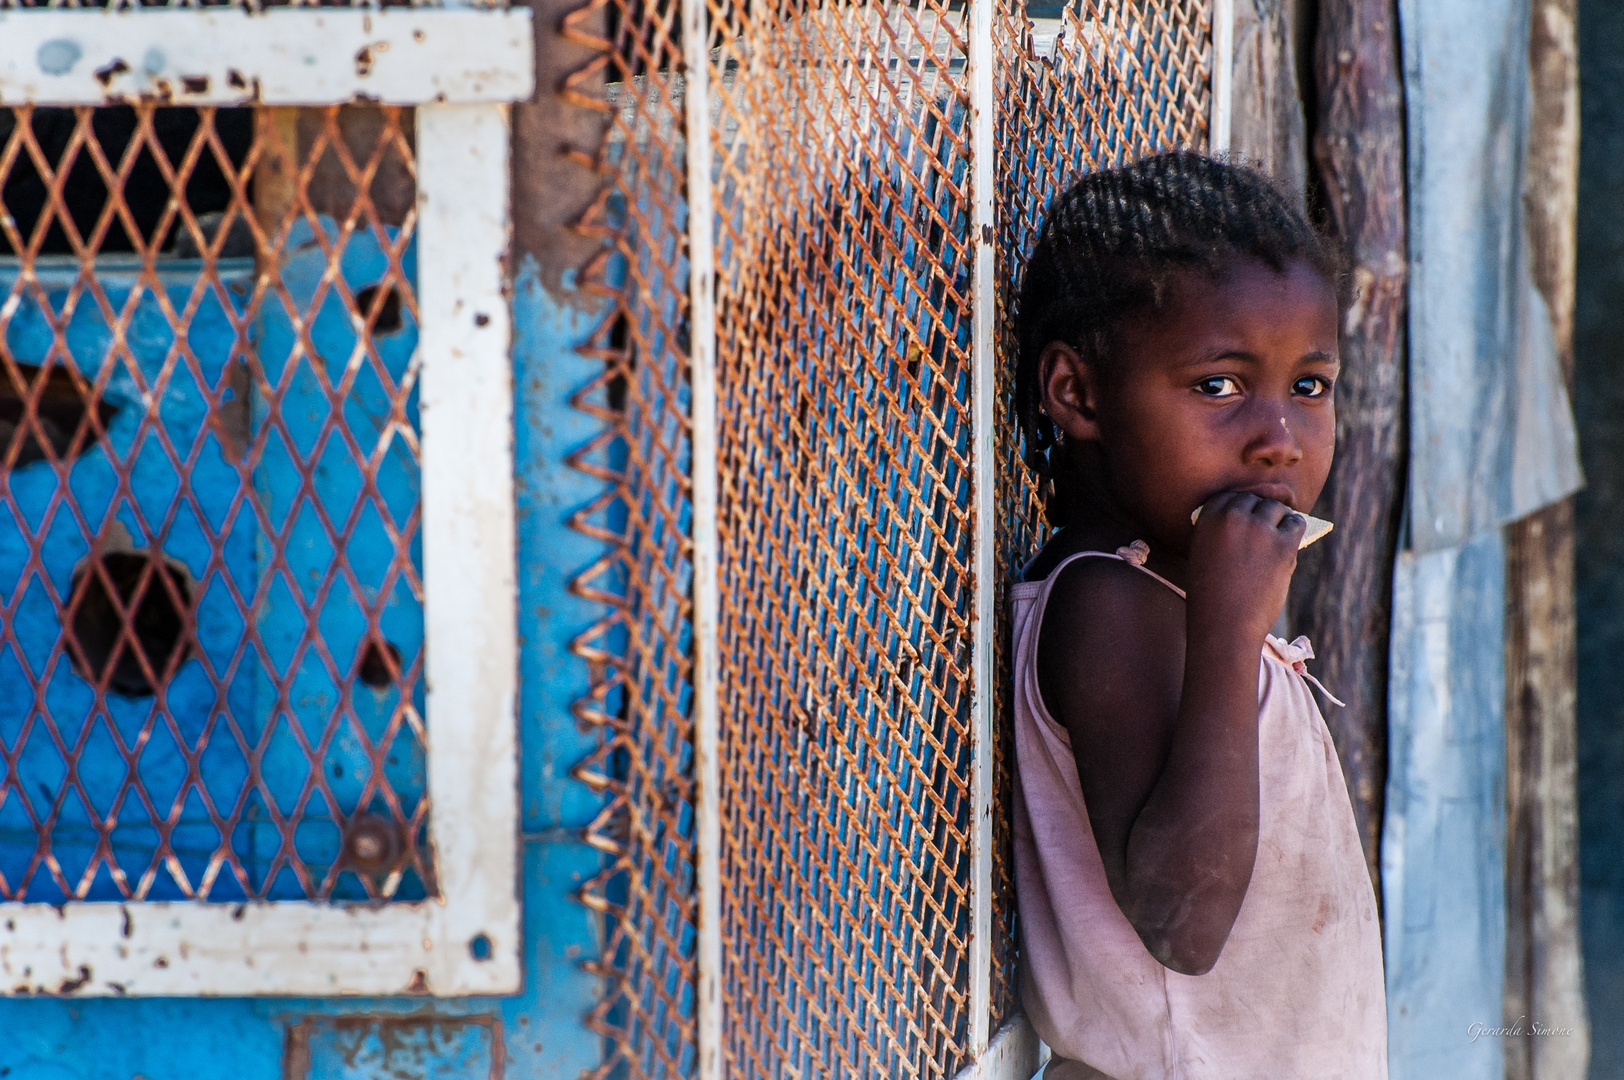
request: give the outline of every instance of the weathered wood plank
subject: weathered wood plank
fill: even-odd
[[[1508,529],[1506,640],[1507,708],[1507,940],[1505,1014],[1508,1024],[1522,1019],[1574,1032],[1566,1037],[1506,1040],[1506,1080],[1580,1080],[1587,1072],[1589,1048],[1580,951],[1576,754],[1575,522],[1571,498],[1531,516]],[[1532,275],[1548,306],[1565,375],[1572,388],[1579,123],[1577,0],[1536,0],[1531,16],[1530,67],[1533,92],[1525,199]]]
[[[1402,497],[1406,251],[1402,84],[1394,0],[1325,0],[1320,8],[1315,50],[1317,122],[1312,142],[1316,173],[1332,227],[1350,252],[1355,298],[1345,317],[1342,347],[1343,369],[1337,392],[1338,456],[1317,512],[1338,524],[1330,539],[1305,553],[1292,603],[1292,629],[1310,635],[1319,651],[1320,677],[1347,702],[1347,708],[1330,710],[1327,720],[1342,761],[1373,882],[1379,878],[1378,854],[1386,770],[1387,675],[1393,565]]]
[[[1300,207],[1304,198],[1307,162],[1305,121],[1294,50],[1292,0],[1247,0],[1236,5],[1234,34],[1230,158],[1259,167],[1296,196]]]

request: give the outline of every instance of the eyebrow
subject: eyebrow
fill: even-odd
[[[1223,349],[1199,356],[1177,363],[1174,367],[1181,369],[1204,366],[1226,360],[1235,360],[1249,364],[1257,364],[1262,361],[1256,354],[1240,349]],[[1326,363],[1340,366],[1340,358],[1336,353],[1320,350],[1304,353],[1297,362]]]

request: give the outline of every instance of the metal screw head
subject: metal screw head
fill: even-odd
[[[399,832],[394,823],[388,819],[375,814],[360,814],[353,817],[344,831],[343,848],[346,862],[357,871],[367,874],[377,874],[391,869],[398,860],[403,846]]]

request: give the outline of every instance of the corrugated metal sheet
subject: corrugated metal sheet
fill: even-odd
[[[1407,547],[1395,567],[1389,698],[1389,774],[1382,851],[1392,1080],[1437,1076],[1497,1080],[1503,1075],[1502,1045],[1493,1034],[1471,1038],[1471,1027],[1500,1028],[1505,949],[1504,832],[1505,748],[1505,553],[1499,527],[1571,493],[1580,483],[1573,423],[1547,312],[1530,279],[1522,197],[1528,115],[1528,0],[1399,0],[1407,103],[1410,216],[1410,458]]]

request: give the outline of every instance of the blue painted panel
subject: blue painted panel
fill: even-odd
[[[1500,527],[1569,494],[1580,485],[1575,431],[1547,312],[1531,282],[1522,198],[1527,129],[1529,0],[1400,0],[1408,147],[1406,163],[1409,219],[1410,530],[1415,551],[1426,552],[1457,545],[1485,530]]]
[[[262,572],[254,618],[264,649],[242,660],[257,677],[253,743],[266,739],[263,766],[268,798],[282,814],[299,813],[296,847],[315,877],[327,873],[340,854],[341,836],[333,818],[364,811],[395,820],[412,821],[426,790],[426,751],[415,729],[399,715],[403,686],[418,717],[423,713],[420,494],[417,399],[411,362],[417,345],[417,325],[408,304],[399,302],[399,328],[372,334],[370,351],[339,291],[326,281],[330,249],[340,246],[340,228],[331,218],[321,217],[321,238],[303,218],[290,229],[280,276],[288,297],[266,296],[261,313],[259,354],[269,392],[253,398],[253,433],[266,447],[253,479],[266,530],[257,536]],[[391,286],[389,253],[372,230],[359,230],[342,242],[338,268],[352,293]],[[387,643],[398,656],[400,676],[379,689],[354,681],[344,704],[339,690],[361,663],[369,642]],[[261,829],[249,868],[257,887],[276,862],[277,836]],[[269,899],[298,899],[308,894],[284,861],[267,891]],[[355,873],[342,872],[330,894],[336,900],[366,900],[367,890]],[[427,894],[422,877],[408,867],[395,897],[415,901]],[[312,757],[306,747],[318,747],[323,787],[304,794]],[[369,746],[388,745],[383,778],[372,778]],[[416,239],[399,256],[409,281],[415,277]],[[306,326],[313,353],[307,356],[295,317]],[[426,819],[415,830],[418,846],[426,840]],[[385,238],[393,245],[399,230],[385,228]],[[350,715],[331,722],[343,703]],[[319,612],[313,634],[307,612]]]
[[[1505,936],[1504,547],[1499,531],[1491,531],[1460,547],[1426,554],[1402,553],[1395,568],[1389,700],[1389,770],[1382,851],[1390,1074],[1394,1080],[1503,1080],[1502,1047],[1496,1038],[1469,1039],[1469,1025],[1499,1026],[1502,1008]]]
[[[51,362],[75,366],[88,382],[106,371],[105,401],[118,410],[108,424],[106,445],[89,448],[72,463],[63,493],[55,470],[43,461],[15,470],[8,479],[14,515],[0,509],[0,600],[16,604],[12,628],[21,651],[0,647],[0,681],[12,691],[0,696],[0,742],[19,749],[17,767],[10,796],[0,808],[0,873],[30,901],[59,902],[65,894],[48,870],[34,862],[36,824],[56,812],[49,845],[70,889],[80,884],[98,843],[94,822],[118,808],[111,844],[134,878],[150,865],[160,840],[153,819],[166,817],[179,798],[187,767],[181,744],[202,738],[217,696],[208,669],[241,642],[242,618],[232,605],[216,603],[218,583],[228,577],[253,590],[255,560],[252,516],[227,517],[239,480],[210,421],[203,386],[213,391],[225,382],[239,317],[252,288],[252,262],[221,264],[222,290],[202,290],[181,343],[162,308],[185,311],[198,282],[199,263],[173,262],[159,268],[161,294],[138,283],[138,263],[110,259],[98,278],[109,310],[75,287],[78,269],[71,262],[42,261],[36,270],[40,288],[21,288],[6,334],[6,346],[18,363],[43,366],[54,345],[51,322],[66,317],[67,356],[56,353]],[[134,549],[150,549],[155,544],[201,588],[197,630],[202,653],[182,661],[165,694],[174,727],[154,719],[154,701],[109,694],[105,717],[95,716],[92,689],[59,645],[58,607],[72,592],[72,577],[110,516]],[[193,794],[171,842],[176,859],[191,882],[201,880],[220,838]],[[44,684],[44,709],[67,745],[83,737],[79,789],[65,784],[65,762],[27,689],[35,679]],[[210,758],[214,797],[228,807],[247,776],[240,750],[233,760]],[[133,773],[153,802],[118,792],[128,771],[121,746],[140,748]],[[89,900],[112,900],[122,895],[104,863],[87,889]],[[242,677],[228,679],[232,710],[246,716],[251,710],[251,685]],[[126,319],[127,359],[112,356],[108,310]],[[180,898],[186,893],[164,869],[156,869],[152,898]],[[183,480],[176,466],[196,450],[189,497],[176,498]],[[40,544],[45,579],[24,572],[30,544]],[[145,420],[147,397],[173,449],[167,451]],[[212,899],[238,901],[244,894],[224,875]],[[18,281],[14,264],[0,267],[0,291],[10,294]],[[210,530],[220,534],[221,565],[211,574]],[[129,488],[124,492],[111,457],[128,464]]]

